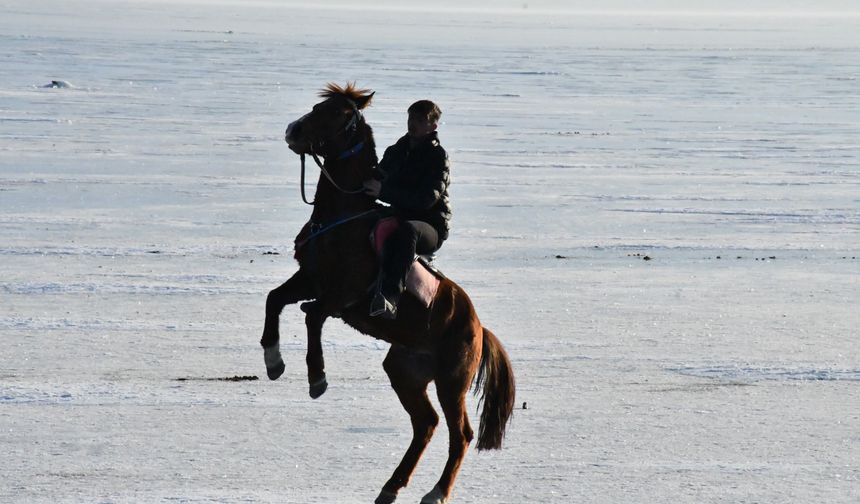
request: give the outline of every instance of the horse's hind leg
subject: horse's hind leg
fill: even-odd
[[[322,327],[327,317],[322,308],[322,303],[319,300],[305,303],[302,303],[301,308],[306,314],[305,320],[307,332],[307,351],[306,358],[310,397],[315,399],[321,396],[327,389],[327,382],[324,367],[324,360],[321,342]]]
[[[413,352],[393,344],[383,364],[392,386],[404,408],[410,416],[413,430],[413,438],[401,461],[375,501],[375,504],[390,504],[394,502],[399,491],[407,485],[418,462],[432,436],[439,419],[427,395],[427,387],[433,376],[433,363],[430,355]]]
[[[435,487],[421,500],[421,504],[443,504],[447,502],[468,447],[473,438],[473,432],[470,425],[465,404],[465,397],[472,379],[465,380],[461,377],[438,377],[436,381],[437,395],[444,413],[449,434],[449,452],[447,461],[440,479]]]
[[[286,369],[282,359],[279,348],[279,316],[285,305],[313,297],[313,291],[304,273],[300,269],[286,282],[269,293],[266,302],[266,313],[263,334],[260,342],[264,349],[264,356],[268,377],[273,380],[279,378]]]
[[[439,347],[439,364],[435,382],[439,401],[444,413],[449,434],[449,450],[447,462],[436,486],[421,500],[421,504],[443,504],[447,502],[469,445],[474,436],[468,417],[465,401],[466,396],[480,364],[481,340],[477,335],[482,333],[479,325],[477,331],[474,327],[464,330],[464,338],[449,338],[450,344]]]

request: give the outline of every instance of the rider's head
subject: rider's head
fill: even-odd
[[[409,136],[415,139],[422,138],[436,130],[441,116],[441,111],[435,103],[429,100],[419,100],[411,105],[408,109],[408,132]]]

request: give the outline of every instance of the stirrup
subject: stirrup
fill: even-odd
[[[392,320],[396,319],[397,307],[393,304],[381,293],[377,292],[371,302],[369,315],[373,317],[380,317]]]

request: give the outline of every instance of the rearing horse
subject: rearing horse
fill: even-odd
[[[290,149],[300,155],[323,156],[311,217],[296,238],[296,256],[300,269],[286,282],[269,293],[266,304],[266,317],[261,343],[270,380],[279,378],[285,368],[279,349],[279,316],[285,305],[312,299],[303,305],[308,333],[307,363],[311,397],[320,397],[326,386],[320,335],[325,318],[335,316],[364,333],[392,344],[382,365],[403,407],[411,417],[413,439],[402,460],[375,500],[375,504],[393,504],[400,489],[406,486],[440,419],[427,396],[427,385],[434,380],[449,432],[449,456],[437,485],[421,500],[422,504],[447,504],[458,471],[473,436],[464,399],[474,380],[476,392],[483,390],[477,449],[499,449],[514,405],[515,383],[510,360],[496,336],[482,325],[467,294],[450,279],[442,279],[429,308],[408,293],[401,296],[396,321],[368,316],[370,297],[367,290],[377,278],[377,260],[368,238],[381,207],[361,190],[362,182],[370,178],[377,161],[372,131],[360,111],[369,105],[374,93],[348,85],[344,88],[331,83],[319,95],[325,99],[286,129],[285,139]]]

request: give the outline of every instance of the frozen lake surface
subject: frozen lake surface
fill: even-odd
[[[444,109],[440,136],[453,162],[454,229],[436,263],[469,291],[483,322],[506,344],[518,377],[517,409],[503,451],[467,455],[452,502],[495,503],[856,502],[860,501],[860,92],[858,13],[755,14],[590,12],[545,13],[515,5],[506,11],[300,8],[272,2],[0,1],[0,446],[0,503],[142,502],[371,503],[409,443],[410,427],[380,365],[388,347],[332,320],[323,335],[330,389],[316,402],[306,396],[303,317],[295,306],[285,309],[281,324],[287,372],[277,383],[266,380],[259,341],[266,293],[293,273],[292,240],[310,213],[299,197],[298,158],[282,143],[284,125],[308,111],[324,83],[355,81],[378,92],[366,115],[381,150],[405,132],[405,109],[418,98],[432,98]],[[400,502],[418,502],[437,480],[448,448],[442,425]],[[259,381],[219,381],[235,375],[259,375]]]

